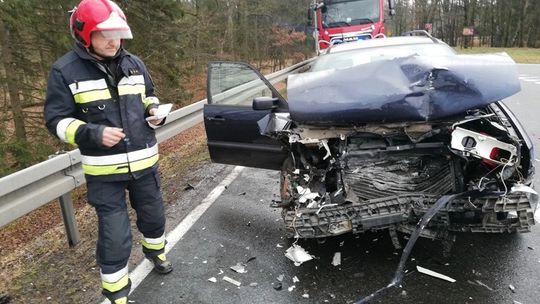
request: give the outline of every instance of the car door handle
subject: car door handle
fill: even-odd
[[[212,117],[207,117],[207,120],[214,121],[225,121],[225,118],[224,118],[220,116],[216,116]]]

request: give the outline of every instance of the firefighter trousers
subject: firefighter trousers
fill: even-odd
[[[103,182],[92,180],[87,183],[87,194],[89,203],[95,208],[98,218],[99,231],[96,252],[96,259],[101,271],[102,276],[127,271],[127,265],[132,245],[132,238],[131,229],[126,202],[126,189],[129,194],[129,201],[137,216],[136,224],[138,229],[143,235],[144,239],[163,239],[161,248],[154,248],[152,255],[156,255],[164,252],[164,240],[165,220],[163,202],[161,194],[159,172],[155,171],[132,180],[113,182]]]

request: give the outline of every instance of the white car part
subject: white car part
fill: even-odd
[[[500,141],[493,137],[458,127],[452,132],[451,148],[468,153],[474,156],[492,161],[498,164],[507,165],[512,165],[516,163],[517,149],[514,145]]]
[[[457,281],[456,280],[450,277],[439,273],[420,266],[416,266],[418,271],[421,273],[437,278],[453,283]]]
[[[320,147],[324,147],[326,151],[326,154],[323,158],[323,160],[325,160],[331,156],[331,152],[329,147],[328,145],[328,141],[326,140],[321,140],[321,142],[319,144]]]

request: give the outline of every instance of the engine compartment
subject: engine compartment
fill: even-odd
[[[483,195],[453,200],[438,212],[421,236],[445,239],[450,231],[493,232],[527,232],[534,223],[534,213],[538,198],[530,188],[534,169],[531,160],[531,152],[499,107],[493,104],[485,108],[469,111],[463,115],[439,121],[383,124],[368,124],[330,128],[297,125],[273,134],[288,148],[290,155],[283,165],[281,173],[281,201],[275,206],[283,208],[283,216],[289,237],[316,238],[331,236],[349,232],[359,233],[371,230],[387,229],[409,233],[413,230],[416,223],[435,201],[444,195],[473,191],[480,191]]]

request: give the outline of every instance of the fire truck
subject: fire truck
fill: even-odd
[[[315,29],[314,34],[318,52],[329,47],[331,44],[348,42],[373,38],[384,37],[385,30],[384,25],[384,0],[314,0],[308,11],[308,18],[310,23],[312,22]],[[395,15],[395,0],[388,0],[388,11],[389,15]]]

